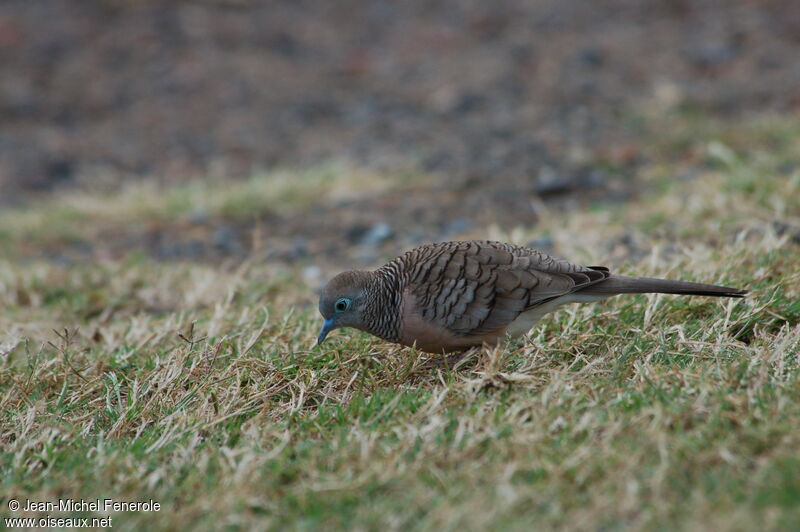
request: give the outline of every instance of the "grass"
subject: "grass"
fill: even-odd
[[[779,134],[787,151],[797,143],[786,139],[786,119],[772,129],[760,122],[749,130],[750,152],[718,131],[704,132],[687,148],[681,140],[654,147],[644,176],[655,191],[638,202],[565,214],[543,210],[540,226],[504,232],[494,227],[479,235],[522,242],[538,234],[550,234],[560,255],[585,263],[606,263],[621,271],[752,287],[753,297],[739,301],[634,295],[567,309],[547,320],[526,340],[472,355],[457,369],[426,369],[427,355],[389,345],[355,331],[336,332],[322,348],[311,349],[319,324],[312,290],[298,273],[284,266],[247,261],[237,266],[155,262],[141,257],[72,266],[18,260],[10,253],[0,263],[0,496],[4,517],[9,498],[51,501],[77,499],[156,500],[161,511],[112,513],[114,528],[282,529],[550,529],[595,530],[646,529],[780,530],[800,527],[800,247],[782,226],[796,227],[800,211],[800,173],[784,170],[788,152],[776,148],[773,159],[763,155]],[[49,222],[4,226],[14,240],[33,231],[46,241],[53,214],[46,204],[29,206],[26,216]],[[691,179],[671,179],[686,162],[675,157],[676,145],[704,155]],[[111,199],[128,220],[151,217],[122,194]],[[107,215],[77,205],[70,221]],[[252,189],[228,190],[229,197],[248,197]],[[107,200],[88,199],[79,205],[100,205]]]
[[[0,213],[0,249],[10,249],[21,244],[54,245],[61,241],[75,239],[92,240],[100,237],[102,230],[113,228],[122,231],[134,224],[172,223],[196,219],[250,220],[255,217],[308,209],[322,198],[339,201],[378,194],[396,188],[407,187],[417,181],[417,175],[407,171],[395,176],[370,172],[339,161],[302,170],[284,170],[257,174],[239,181],[212,178],[200,179],[178,184],[166,185],[153,181],[132,181],[119,189],[102,192],[88,185],[65,191],[59,191],[55,197],[31,202],[23,208],[7,209]]]

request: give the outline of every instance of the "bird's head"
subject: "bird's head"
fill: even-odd
[[[325,320],[317,340],[317,344],[322,343],[330,332],[336,328],[349,327],[365,330],[363,314],[367,301],[367,289],[373,272],[359,271],[348,271],[339,274],[330,280],[321,290],[319,302],[319,310]]]

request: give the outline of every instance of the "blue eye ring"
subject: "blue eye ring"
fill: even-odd
[[[334,307],[335,312],[340,313],[348,310],[352,302],[349,298],[343,298],[340,298],[335,302]]]

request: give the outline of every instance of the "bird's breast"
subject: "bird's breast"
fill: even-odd
[[[414,346],[423,351],[433,353],[444,353],[464,350],[487,343],[493,345],[505,336],[505,329],[481,335],[468,335],[458,334],[424,318],[421,311],[417,305],[416,299],[411,291],[405,290],[403,294],[403,301],[401,307],[400,343],[409,346]]]

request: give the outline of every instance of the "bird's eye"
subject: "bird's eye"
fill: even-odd
[[[336,312],[343,312],[347,310],[350,306],[351,300],[347,298],[340,298],[335,302],[334,308]]]

